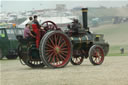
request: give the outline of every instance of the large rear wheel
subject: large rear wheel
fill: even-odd
[[[70,40],[69,39],[63,32],[59,31],[53,31],[49,32],[46,34],[45,35],[42,39],[40,45],[40,56],[45,65],[46,65],[51,68],[60,68],[66,66],[68,64],[71,57],[71,49],[72,49]]]

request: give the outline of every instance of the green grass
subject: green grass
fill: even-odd
[[[128,56],[128,50],[126,46],[110,46],[110,48],[108,56]],[[123,47],[124,49],[124,54],[121,54],[120,49],[120,47]]]
[[[128,56],[128,53],[121,54],[119,53],[110,53],[106,56]]]

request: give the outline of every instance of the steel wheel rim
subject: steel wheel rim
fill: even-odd
[[[92,60],[97,64],[101,64],[103,62],[104,58],[104,52],[103,51],[100,47],[96,47],[94,51],[93,49]]]
[[[70,42],[66,36],[60,33],[57,33],[50,35],[47,40],[45,45],[44,52],[46,62],[47,62],[51,65],[55,67],[62,67],[69,61],[71,54],[71,46]]]

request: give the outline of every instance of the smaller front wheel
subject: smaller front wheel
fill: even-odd
[[[94,45],[90,48],[89,52],[89,56],[90,62],[94,65],[99,65],[103,63],[104,59],[104,51],[102,47],[98,45]]]

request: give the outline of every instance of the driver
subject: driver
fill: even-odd
[[[77,35],[78,33],[78,29],[82,28],[81,27],[81,25],[78,20],[79,19],[73,19],[72,25],[70,25],[72,26],[68,25],[68,29],[72,30],[74,35]]]
[[[41,36],[40,29],[41,27],[37,19],[37,17],[38,16],[34,15],[34,18],[32,26],[33,30],[34,34],[35,32],[36,38],[36,48],[39,48],[40,36],[41,38],[40,34]]]

